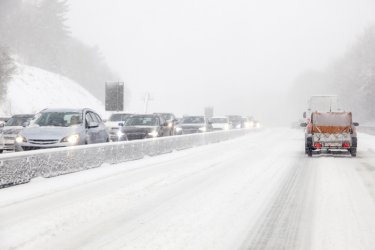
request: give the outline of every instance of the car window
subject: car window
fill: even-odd
[[[22,125],[26,122],[29,122],[32,118],[33,117],[14,117],[10,118],[6,123],[6,126],[24,126]]]
[[[125,125],[128,126],[158,126],[160,123],[159,119],[156,118],[158,117],[150,116],[133,116],[135,117],[130,117],[127,121]]]
[[[91,117],[90,112],[87,112],[85,116],[86,124],[89,124],[90,122],[94,122],[93,118]]]
[[[226,123],[229,121],[225,118],[212,118],[212,123]]]
[[[90,112],[88,112],[94,122],[99,123],[100,123],[100,120],[98,118],[95,114],[96,113]]]
[[[63,127],[67,127],[80,124],[82,123],[82,117],[81,113],[77,112],[42,112],[35,116],[35,118],[32,122],[32,126],[52,126]]]
[[[102,123],[102,119],[101,118],[98,114],[94,113],[93,113],[96,118],[98,121],[98,123]]]
[[[204,117],[187,117],[183,118],[183,119],[181,123],[186,124],[200,124],[205,123],[205,121]]]

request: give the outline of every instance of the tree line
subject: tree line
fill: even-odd
[[[343,110],[352,111],[355,119],[364,122],[375,121],[375,26],[371,26],[364,31],[362,35],[358,37],[357,41],[350,47],[344,55],[338,58],[323,71],[309,71],[302,74],[295,80],[290,96],[292,102],[297,102],[302,109],[306,107],[306,101],[308,96],[316,94],[337,94],[339,97],[339,103]]]
[[[66,18],[69,7],[67,0],[0,0],[0,98],[5,95],[6,87],[6,81],[14,68],[14,61],[37,67],[69,77],[79,83],[97,97],[102,100],[104,99],[104,81],[118,80],[118,77],[111,70],[106,63],[104,58],[97,47],[90,47],[71,36],[71,33],[66,24]]]

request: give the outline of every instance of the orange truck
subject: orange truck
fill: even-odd
[[[306,127],[305,134],[305,153],[310,157],[315,153],[338,151],[348,151],[355,158],[357,151],[357,137],[356,128],[354,128],[360,124],[352,121],[352,112],[313,112],[309,123],[302,123],[301,126]]]

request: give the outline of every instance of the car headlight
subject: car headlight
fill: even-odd
[[[18,135],[15,140],[16,140],[17,143],[27,142],[27,140],[24,136]]]
[[[202,127],[198,129],[201,131],[204,132],[208,131],[207,130],[207,128],[206,127]]]
[[[148,135],[152,137],[157,137],[159,133],[156,131],[151,131],[153,132],[149,132]]]
[[[126,134],[121,131],[118,131],[117,134],[118,137],[121,137],[125,135]]]
[[[71,144],[77,144],[79,141],[79,135],[77,134],[73,135],[71,135],[66,137],[62,139],[62,142],[67,142]]]
[[[169,122],[168,125],[169,128],[172,128],[173,126],[173,122]]]
[[[178,132],[182,131],[182,128],[180,127],[176,127],[176,132]]]

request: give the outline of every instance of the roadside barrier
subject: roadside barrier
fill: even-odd
[[[122,142],[115,142],[80,146],[20,152],[5,154],[0,155],[0,188],[4,187],[28,182],[32,179],[38,177],[43,177],[47,178],[80,171],[98,167],[105,163],[113,164],[140,159],[146,156],[152,156],[169,153],[175,150],[181,150],[198,146],[224,141],[242,136],[254,130],[243,129],[233,130],[196,134],[165,137],[151,139]]]

